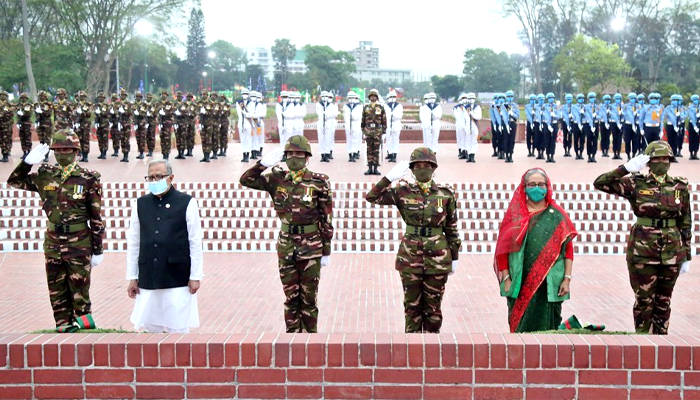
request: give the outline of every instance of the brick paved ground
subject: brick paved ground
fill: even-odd
[[[205,276],[199,298],[202,325],[197,332],[283,332],[282,312],[283,295],[278,277],[274,253],[205,253]],[[320,312],[319,331],[329,333],[376,332],[403,332],[401,283],[393,266],[394,254],[337,254],[332,257],[332,265],[323,270],[319,296]],[[575,261],[572,299],[564,303],[564,318],[574,313],[583,321],[606,324],[608,329],[633,331],[631,309],[634,299],[628,282],[624,258],[619,256],[578,256]],[[459,272],[449,278],[444,304],[444,332],[459,333],[491,332],[502,333],[507,332],[505,300],[499,297],[497,285],[491,267],[492,257],[485,255],[462,255]],[[52,327],[52,320],[43,270],[43,256],[39,253],[5,253],[0,256],[0,318],[4,331],[26,331]],[[126,296],[125,253],[107,253],[104,264],[94,271],[91,291],[97,323],[103,327],[133,329],[128,320],[134,303]],[[695,334],[700,323],[700,316],[697,312],[697,289],[700,285],[700,276],[696,267],[691,273],[680,277],[674,294],[670,334]]]

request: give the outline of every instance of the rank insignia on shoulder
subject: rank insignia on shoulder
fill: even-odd
[[[282,186],[278,186],[277,189],[278,192],[286,193],[289,191],[286,188]]]
[[[638,191],[640,195],[653,195],[654,193],[654,191],[650,190],[641,189]]]
[[[43,190],[46,191],[56,191],[58,187],[58,186],[50,184],[45,186],[44,186]]]

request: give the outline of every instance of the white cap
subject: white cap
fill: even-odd
[[[436,99],[434,98],[436,98],[436,94],[434,92],[430,92],[429,94],[428,92],[428,98]]]
[[[475,93],[471,92],[466,95],[467,100],[468,99],[476,99]]]
[[[280,96],[283,97],[288,97],[288,91],[284,90],[285,91],[281,91]]]
[[[320,96],[326,97],[330,96],[330,93],[329,92],[324,90],[324,92],[323,90],[320,94]]]
[[[348,92],[347,96],[348,98],[359,97],[355,92],[351,90],[351,91]]]
[[[397,97],[397,93],[393,90],[391,90],[387,96],[388,97]]]
[[[468,98],[467,94],[464,93],[460,94],[460,95],[458,99],[464,99]]]
[[[241,90],[241,94],[250,94],[250,90],[249,90],[245,88]]]

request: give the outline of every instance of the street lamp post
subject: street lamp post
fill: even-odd
[[[153,30],[153,25],[149,21],[145,20],[139,20],[135,25],[136,32],[145,38],[151,34]],[[148,42],[145,45],[144,70],[144,92],[147,93],[149,92],[148,65]]]
[[[209,64],[212,69],[212,73],[214,70],[213,69],[213,67],[211,64],[211,60],[214,60],[216,57],[217,56],[215,52],[213,51],[209,51],[208,53],[208,57],[210,61]],[[213,80],[214,74],[213,72],[210,79],[210,90],[213,91],[214,91]]]

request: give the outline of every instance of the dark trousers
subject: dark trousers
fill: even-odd
[[[600,145],[601,151],[605,152],[609,151],[610,145],[610,137],[614,124],[610,124],[608,129],[605,123],[599,123],[600,133]]]
[[[688,129],[689,151],[693,153],[698,151],[700,147],[700,127],[694,128],[692,124],[689,124]]]
[[[573,122],[571,126],[567,126],[566,124],[562,123],[563,139],[563,146],[566,151],[570,151],[571,147],[572,147],[573,137]]]
[[[635,325],[635,329],[637,333],[664,335],[668,334],[669,322],[671,311],[670,303],[674,287],[680,271],[680,265],[657,265],[628,263],[628,268],[631,286],[634,292],[636,300],[633,309],[633,314]]]
[[[622,137],[622,132],[619,125],[617,124],[612,124],[610,130],[611,128],[612,138],[612,144],[613,152],[616,153],[620,153],[621,151]]]
[[[512,121],[508,124],[508,128],[503,134],[503,146],[502,150],[507,154],[512,154],[514,150],[515,140],[517,129],[517,122]]]
[[[543,145],[542,144],[542,129],[541,131],[542,124],[538,122],[535,122],[533,131],[534,137],[533,146],[534,144],[534,149],[539,150],[541,150]]]
[[[632,154],[637,154],[639,147],[639,142],[638,133],[634,131],[634,128],[632,124],[624,124],[622,130],[624,141],[625,143],[626,153],[628,157]]]
[[[574,149],[577,154],[583,152],[585,141],[584,130],[582,126],[580,129],[578,124],[574,124],[573,126]]]
[[[495,152],[499,151],[501,137],[500,132],[500,125],[496,122],[492,122],[492,147],[494,151]]]
[[[648,144],[661,138],[661,127],[653,127],[645,126],[644,131],[644,135],[640,137],[640,151],[642,152],[647,148]]]
[[[556,146],[557,126],[555,125],[551,125],[551,130],[549,125],[545,124],[542,124],[542,131],[543,143],[541,149],[545,151],[547,155],[554,155]]]
[[[586,147],[587,155],[592,156],[596,155],[598,144],[598,137],[599,133],[597,123],[592,127],[590,124],[586,123],[583,126],[586,139]],[[593,128],[596,128],[595,133]]]
[[[532,152],[534,149],[534,134],[532,125],[533,124],[528,122],[526,125],[526,144],[528,151],[528,152]]]

